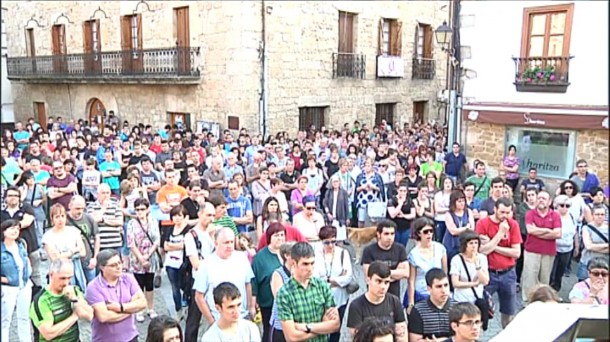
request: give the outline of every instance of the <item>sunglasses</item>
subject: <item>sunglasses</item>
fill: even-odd
[[[328,246],[333,245],[334,245],[338,242],[335,240],[326,240],[328,241],[323,241],[323,244]]]
[[[569,204],[558,204],[559,207],[565,208],[569,208],[572,206]]]
[[[568,189],[573,189],[573,187],[571,186],[567,186],[563,188],[567,190]]]
[[[145,211],[149,208],[145,207],[139,207],[141,208],[136,208],[135,211],[140,212]]]
[[[610,272],[604,271],[589,271],[590,275],[594,277],[608,277],[609,273]]]
[[[422,230],[421,233],[423,235],[432,234],[433,232],[433,230],[431,229],[424,229],[426,230]]]

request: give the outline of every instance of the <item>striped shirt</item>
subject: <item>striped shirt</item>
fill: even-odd
[[[235,234],[235,236],[239,236],[239,232],[236,226],[235,222],[232,217],[228,216],[229,215],[224,215],[224,216],[220,218],[215,220],[211,223],[218,226],[232,229]]]
[[[29,316],[36,328],[39,328],[41,324],[45,323],[58,324],[69,318],[72,314],[72,302],[63,294],[58,295],[54,294],[47,288],[39,294],[41,295],[35,296],[29,311]],[[79,341],[79,331],[78,324],[75,322],[67,331],[60,336],[56,337],[53,341],[64,342],[74,342]],[[84,301],[83,293],[75,286],[76,295]],[[39,341],[47,341],[40,333]]]
[[[123,215],[118,201],[114,198],[110,198],[103,214],[103,222],[98,222],[98,233],[100,237],[100,250],[112,248],[120,248],[123,244],[123,226],[110,226],[106,223],[110,220],[119,220],[123,223]],[[87,207],[87,213],[92,215],[96,212],[101,211],[102,207],[99,201],[90,203]]]
[[[450,326],[448,313],[451,306],[458,303],[451,298],[448,299],[443,308],[438,308],[431,302],[430,297],[415,304],[411,312],[408,316],[408,329],[409,333],[413,333],[424,336],[422,338],[432,338],[432,334],[437,338],[450,337],[452,333],[451,327]]]

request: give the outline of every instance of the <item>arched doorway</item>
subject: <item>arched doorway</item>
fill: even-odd
[[[93,98],[88,101],[88,106],[89,120],[90,124],[94,121],[98,123],[98,127],[100,131],[103,131],[104,126],[106,117],[106,110],[104,104],[97,98]]]

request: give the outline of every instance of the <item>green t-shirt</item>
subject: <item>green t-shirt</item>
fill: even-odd
[[[235,223],[235,222],[232,217],[226,215],[212,222],[215,225],[232,229],[234,231],[236,238],[239,234],[239,232]]]
[[[36,328],[39,328],[41,324],[46,323],[56,324],[61,322],[70,317],[73,313],[71,301],[66,296],[53,294],[47,286],[40,295],[33,298],[37,301],[38,313],[36,310],[36,302],[32,302],[29,312],[29,317]],[[79,341],[79,329],[76,321],[63,335],[59,336],[52,340],[54,342],[74,342]],[[80,300],[85,300],[82,293],[76,286],[75,288],[77,295]],[[39,338],[39,342],[44,342],[48,341],[41,334]]]
[[[482,177],[478,177],[477,175],[473,175],[466,180],[466,182],[472,182],[475,186],[475,193],[479,188],[480,187],[482,183],[483,184],[481,188],[478,192],[475,197],[483,201],[489,198],[489,193],[491,186],[491,180],[490,178],[486,176]]]
[[[431,164],[428,162],[421,164],[420,168],[420,172],[423,178],[425,179],[428,173],[432,171],[436,171],[437,172],[442,173],[443,169],[443,165],[440,163],[435,161]],[[440,180],[441,182],[440,177],[437,177],[436,185],[439,189],[441,187]]]

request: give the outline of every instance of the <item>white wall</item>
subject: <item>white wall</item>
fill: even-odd
[[[7,13],[6,9],[2,7],[1,34],[1,53],[1,67],[0,65],[1,73],[1,108],[2,122],[14,122],[14,117],[12,99],[11,86],[10,82],[7,77],[7,67],[6,63],[7,45],[5,26],[4,18],[6,17]]]
[[[463,94],[475,102],[500,102],[540,104],[587,105],[608,105],[608,41],[608,1],[575,1],[571,2],[555,1],[463,1],[461,15],[474,15],[474,26],[461,29],[461,45],[471,45],[472,59],[463,61],[463,67],[477,71],[477,78],[465,81]],[[515,65],[511,57],[519,57],[521,44],[523,9],[529,7],[574,3],[574,12],[569,54],[575,57],[569,63],[569,80],[571,84],[565,94],[516,92],[514,83]]]

